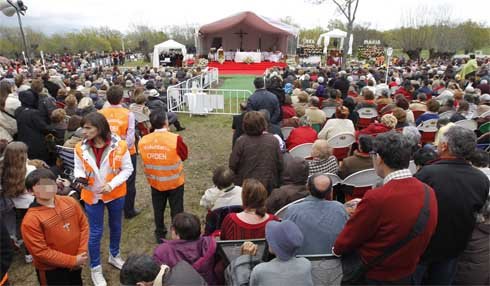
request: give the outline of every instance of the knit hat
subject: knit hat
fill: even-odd
[[[288,220],[284,220],[280,222],[276,221],[269,221],[266,225],[266,239],[270,248],[271,248],[276,257],[283,261],[287,261],[295,255],[298,249],[302,246],[303,242],[303,235],[301,231],[295,223]]]

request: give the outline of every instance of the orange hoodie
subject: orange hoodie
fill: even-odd
[[[34,201],[28,210],[23,220],[21,228],[22,236],[26,247],[33,257],[33,264],[39,270],[51,270],[57,268],[72,268],[76,267],[76,256],[87,251],[89,228],[87,220],[79,204],[73,198],[65,196],[56,196],[54,201],[55,207],[53,208],[41,205]]]

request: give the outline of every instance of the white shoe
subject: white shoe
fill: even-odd
[[[91,269],[91,278],[94,285],[95,286],[106,286],[107,284],[107,283],[103,275],[102,268],[100,265]]]
[[[120,254],[114,257],[110,254],[109,255],[108,263],[119,269],[123,269],[122,268],[125,262],[120,255]]]

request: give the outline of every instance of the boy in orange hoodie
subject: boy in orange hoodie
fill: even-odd
[[[80,206],[73,198],[66,196],[57,196],[56,176],[50,171],[46,169],[39,169],[32,172],[27,176],[25,184],[27,190],[33,192],[36,199],[30,206],[23,220],[21,227],[22,236],[26,246],[33,257],[33,263],[35,267],[40,285],[82,285],[81,268],[88,261],[87,248],[89,229],[87,220]]]

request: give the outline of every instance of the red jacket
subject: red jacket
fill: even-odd
[[[287,119],[296,116],[296,113],[294,107],[291,105],[283,105],[281,106],[283,117],[283,119]]]
[[[413,95],[403,87],[401,87],[393,94],[397,95],[395,94],[401,94],[409,101],[407,102],[411,102],[413,99]]]
[[[318,136],[317,133],[312,127],[308,126],[303,126],[295,128],[291,131],[291,132],[286,142],[287,147],[288,151],[289,151],[296,146],[306,143],[314,143]]]
[[[365,128],[361,130],[357,131],[356,138],[357,138],[361,135],[378,135],[378,134],[387,132],[391,131],[391,129],[385,125],[381,123],[375,122],[376,123],[372,123]]]
[[[367,191],[352,217],[348,221],[344,228],[337,238],[334,247],[335,254],[342,255],[358,249],[361,257],[365,263],[382,254],[386,248],[406,237],[413,227],[423,205],[425,193],[423,183],[414,178],[406,178],[397,180],[392,180],[381,187]],[[436,198],[433,190],[429,186],[430,194],[430,216],[425,231],[406,244],[399,250],[386,259],[382,263],[368,271],[367,278],[382,281],[395,281],[411,275],[415,270],[421,256],[424,252],[436,228],[438,211]]]

